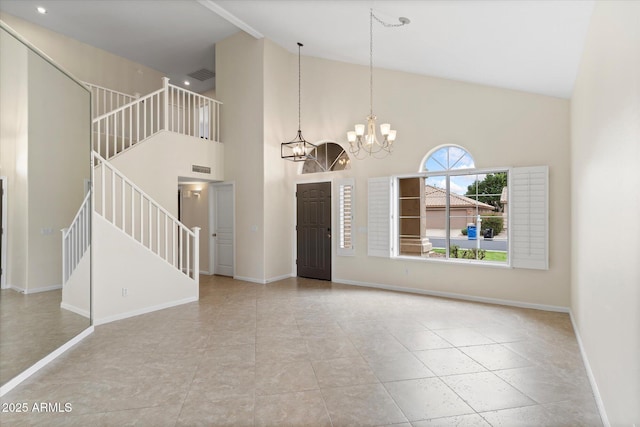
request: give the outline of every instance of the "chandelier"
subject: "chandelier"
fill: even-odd
[[[298,130],[296,135],[293,140],[285,143],[281,143],[281,158],[284,159],[296,162],[315,159],[315,154],[317,146],[305,140],[302,135],[300,123],[301,112],[301,83],[300,48],[304,45],[298,42],[298,125]]]
[[[410,19],[403,17],[399,17],[400,24],[388,24],[373,14],[373,9],[370,9],[370,113],[366,118],[367,122],[365,135],[365,124],[356,124],[354,131],[347,132],[347,137],[349,144],[349,150],[357,159],[362,159],[369,155],[377,158],[381,158],[391,153],[396,136],[396,130],[392,130],[390,123],[384,123],[380,125],[381,140],[378,140],[376,132],[376,122],[377,118],[373,112],[373,21],[374,19],[385,27],[398,27],[406,25],[410,23]]]

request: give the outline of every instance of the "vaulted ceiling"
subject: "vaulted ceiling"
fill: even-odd
[[[374,66],[567,98],[571,96],[594,0],[520,1],[480,0],[476,1],[358,0],[305,0],[162,0],[109,0],[1,0],[0,10],[153,68],[166,74],[177,84],[189,78],[192,90],[203,91],[213,86],[214,78],[203,81],[188,77],[189,73],[202,69],[215,70],[215,43],[242,29],[257,37],[267,37],[291,52],[297,52],[297,41],[304,44],[303,55],[365,65],[369,63],[369,9],[387,23],[397,23],[399,17],[408,17],[412,24],[398,28],[387,28],[374,21]],[[36,12],[36,6],[44,6],[48,12],[43,15]]]

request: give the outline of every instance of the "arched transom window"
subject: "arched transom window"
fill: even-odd
[[[321,144],[315,149],[311,153],[314,159],[309,159],[304,162],[302,170],[302,174],[306,174],[322,172],[335,171],[350,169],[350,160],[344,149],[338,144],[331,142]]]
[[[454,145],[447,145],[436,148],[426,156],[421,166],[421,172],[430,172],[445,171],[461,169],[468,169],[475,168],[475,164],[471,155],[464,148]]]

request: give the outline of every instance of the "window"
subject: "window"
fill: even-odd
[[[422,164],[423,173],[420,177],[398,178],[398,255],[431,258],[472,260],[478,262],[508,263],[509,241],[505,223],[505,215],[501,197],[508,187],[508,170],[477,171],[472,156],[462,147],[449,145],[437,148],[426,157]]]
[[[350,169],[350,160],[344,149],[338,144],[331,142],[320,144],[311,154],[316,159],[305,160],[302,170],[302,174],[345,170]]]
[[[347,256],[354,255],[354,238],[353,234],[354,214],[355,195],[353,179],[338,180],[339,210],[339,228],[338,255]]]
[[[368,256],[391,257],[395,256],[509,266],[517,268],[548,269],[548,166],[510,168],[476,169],[473,157],[460,146],[444,146],[436,148],[421,161],[420,173],[415,176],[391,178],[387,177],[369,179],[368,204]]]

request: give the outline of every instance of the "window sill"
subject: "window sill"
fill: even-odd
[[[493,268],[508,269],[512,268],[510,263],[504,263],[485,261],[481,261],[461,259],[432,258],[424,257],[410,256],[402,255],[392,256],[391,259],[401,260],[406,261],[411,261],[432,263],[436,263],[458,265],[468,265]]]

